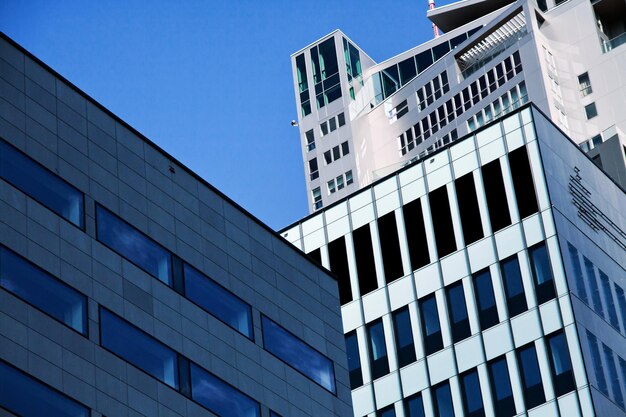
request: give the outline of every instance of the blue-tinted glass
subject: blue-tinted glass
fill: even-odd
[[[368,325],[369,346],[371,362],[372,378],[376,379],[388,373],[389,369],[383,324],[381,320],[374,321]]]
[[[260,408],[259,403],[205,370],[192,363],[190,368],[191,374],[192,399],[196,401],[214,413],[222,417],[260,417]]]
[[[405,400],[405,417],[425,417],[425,415],[422,396],[419,394],[417,394],[411,397],[410,397]]]
[[[4,141],[0,140],[0,177],[18,188],[23,192],[82,229],[84,225],[84,201],[83,194],[72,186]]]
[[[8,249],[0,247],[0,286],[10,292],[70,327],[81,333],[86,334],[87,328],[86,297],[14,253]]]
[[[595,375],[598,389],[607,396],[609,395],[608,388],[604,372],[604,368],[602,364],[601,356],[597,338],[592,333],[587,330],[587,335],[588,343],[591,353],[593,365]]]
[[[598,273],[603,292],[604,298],[604,304],[608,313],[608,317],[610,324],[619,330],[619,322],[616,309],[611,290],[610,282],[608,277],[602,270],[598,269]]]
[[[172,285],[171,276],[171,255],[168,251],[136,229],[129,225],[107,210],[98,205],[96,209],[97,227],[97,239],[117,252],[150,274],[169,285]]]
[[[623,327],[626,329],[626,295],[624,291],[621,287],[614,283],[613,284],[617,299],[619,314],[621,318]]]
[[[471,333],[462,282],[460,282],[447,288],[448,307],[450,314],[450,318],[452,330],[453,341],[456,343],[470,336]]]
[[[541,304],[552,299],[556,296],[553,280],[553,277],[548,254],[545,244],[541,244],[529,249],[530,258],[538,304]]]
[[[522,377],[524,392],[524,396],[527,409],[532,408],[545,402],[545,398],[536,351],[534,344],[529,345],[520,349],[518,353]]]
[[[482,330],[489,328],[499,323],[499,321],[495,299],[491,275],[488,270],[484,270],[474,275],[474,283],[477,300],[477,304],[479,312],[479,318]]]
[[[90,413],[89,409],[33,378],[21,372],[4,362],[0,362],[0,408],[4,408],[21,417],[88,417]]]
[[[282,417],[281,415],[272,410],[270,410],[270,417]]]
[[[603,316],[604,312],[602,303],[601,299],[600,290],[596,276],[595,269],[593,264],[590,260],[583,256],[585,270],[587,277],[587,281],[589,284],[593,306],[593,308],[599,315]]]
[[[391,405],[381,410],[377,411],[376,415],[378,416],[376,417],[394,417],[396,416],[395,409],[393,405]]]
[[[578,250],[572,245],[569,242],[567,243],[569,255],[573,270],[576,287],[579,297],[585,304],[589,305],[588,297],[582,270],[578,253]]]
[[[490,382],[494,399],[494,406],[497,416],[512,416],[516,414],[510,379],[506,358],[503,356],[500,358],[496,359],[489,363]]]
[[[396,346],[399,365],[401,367],[406,365],[416,360],[416,356],[409,312],[408,308],[404,308],[394,312],[393,316]]]
[[[174,388],[178,389],[178,371],[177,354],[172,350],[119,317],[105,309],[101,308],[100,313],[101,345],[105,348],[168,385]]]
[[[607,365],[608,372],[610,380],[611,388],[613,395],[612,397],[619,406],[623,409],[624,407],[624,399],[621,390],[622,388],[619,379],[617,369],[615,362],[615,355],[613,351],[607,346],[603,343],[602,345],[604,354],[605,362]]]
[[[451,393],[449,384],[446,382],[434,387],[435,399],[434,403],[435,407],[435,415],[438,417],[454,417],[454,411],[452,401]]]
[[[527,306],[519,263],[517,256],[514,256],[501,262],[502,275],[507,299],[507,305],[510,317],[513,317],[527,310]]]
[[[253,333],[251,313],[251,307],[246,303],[189,265],[184,264],[185,295],[220,320],[249,338],[253,339]]]
[[[550,355],[552,373],[555,387],[556,395],[560,396],[575,389],[574,377],[566,338],[564,333],[560,332],[548,337],[548,343]]]
[[[348,367],[350,379],[350,383],[352,390],[362,385],[363,383],[361,366],[357,336],[355,331],[354,331],[346,335],[346,349],[348,360]]]
[[[427,355],[435,352],[443,348],[443,343],[436,300],[435,296],[433,295],[420,300],[420,308],[423,324],[424,338]]]
[[[480,387],[480,383],[477,371],[476,370],[466,373],[461,376],[463,395],[463,401],[465,412],[467,417],[484,417],[485,415],[482,399],[482,395]]]
[[[335,393],[335,377],[334,373],[333,362],[281,327],[268,318],[263,315],[262,320],[263,338],[264,348],[323,387],[331,392]]]

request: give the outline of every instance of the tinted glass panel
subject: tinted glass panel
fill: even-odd
[[[586,331],[587,335],[588,343],[591,354],[594,372],[596,380],[596,385],[599,390],[607,396],[609,396],[608,386],[607,383],[601,358],[600,351],[597,338],[588,330]]]
[[[396,416],[395,411],[395,409],[393,405],[389,406],[384,408],[384,409],[377,411],[376,415],[378,416],[376,417],[394,417]]]
[[[409,309],[405,307],[393,313],[394,330],[399,367],[402,367],[416,360],[413,335],[411,325]]]
[[[541,304],[556,297],[555,289],[553,281],[553,277],[548,254],[545,244],[540,244],[528,249],[529,252],[531,264],[538,304]]]
[[[433,388],[434,392],[434,398],[433,405],[435,409],[435,415],[439,417],[454,417],[454,411],[452,401],[451,393],[449,383],[445,382],[438,385]]]
[[[335,46],[335,42],[334,38],[330,38],[319,45],[320,64],[322,79],[323,80],[338,72],[338,67],[336,51]]]
[[[118,217],[97,204],[96,209],[97,239],[147,272],[162,281],[171,286],[172,285],[171,270],[171,255],[168,251],[136,229],[123,221]]]
[[[417,199],[403,206],[403,214],[412,270],[416,270],[426,265],[430,262],[425,231],[422,209],[421,205],[421,201]]]
[[[499,323],[498,315],[493,288],[493,285],[491,275],[488,269],[486,269],[475,274],[473,278],[474,283],[474,287],[478,310],[481,329],[485,330]]]
[[[446,288],[446,292],[453,340],[456,343],[470,336],[471,333],[469,321],[462,282],[457,283]]]
[[[179,388],[177,354],[172,350],[150,336],[104,308],[100,308],[100,319],[101,345],[130,363],[175,389]]]
[[[0,407],[8,410],[17,415],[24,417],[90,417],[89,409],[69,398],[32,377],[3,362],[0,362]]]
[[[499,416],[512,416],[516,414],[515,406],[506,358],[503,355],[501,358],[495,359],[488,364],[489,373],[495,412]]]
[[[508,155],[517,204],[520,216],[520,218],[524,218],[538,212],[538,205],[532,178],[533,178],[526,149],[526,147],[522,147],[512,151]]]
[[[376,379],[389,373],[389,367],[386,348],[384,331],[382,322],[380,319],[371,323],[367,326],[371,365],[372,375],[372,379]]]
[[[259,403],[205,370],[192,363],[190,368],[191,372],[192,398],[199,403],[214,413],[223,417],[260,417],[260,408]]]
[[[427,50],[415,56],[417,66],[418,70],[418,73],[421,73],[423,71],[433,63],[433,60],[431,50]]]
[[[412,57],[403,61],[398,64],[399,68],[401,84],[403,85],[415,77],[417,74],[414,58]]]
[[[212,280],[207,277],[189,265],[184,264],[185,290],[185,295],[204,309],[214,316],[242,334],[251,339],[253,338],[251,307],[246,303]]]
[[[84,203],[83,194],[75,188],[12,146],[0,139],[0,177],[67,220],[81,228],[84,228]]]
[[[359,349],[357,336],[355,331],[351,331],[353,332],[348,333],[345,338],[346,342],[346,349],[348,360],[348,367],[350,379],[350,384],[352,389],[359,387],[363,384],[361,365],[359,353]]]
[[[339,283],[339,290],[340,302],[342,305],[351,301],[352,301],[352,294],[351,289],[346,247],[345,242],[345,238],[341,237],[329,243],[328,247],[330,266],[330,270],[338,277]]]
[[[366,294],[378,288],[376,276],[371,237],[369,225],[365,225],[353,231],[353,238],[358,277],[361,296]]]
[[[574,279],[576,283],[576,288],[578,297],[586,304],[588,305],[589,301],[586,288],[578,251],[575,247],[568,242],[567,244],[569,256],[573,271]]]
[[[386,281],[388,283],[400,278],[404,275],[403,270],[398,237],[398,232],[396,224],[395,213],[393,211],[377,219],[377,221],[384,269]]]
[[[391,66],[380,72],[381,75],[384,95],[385,98],[388,97],[396,91],[400,87],[398,69],[396,65]]]
[[[463,404],[465,413],[467,417],[484,417],[485,413],[483,405],[479,379],[477,371],[474,370],[461,375],[461,386],[463,397]]]
[[[430,205],[433,227],[435,234],[436,245],[439,257],[442,257],[451,253],[457,249],[455,239],[449,202],[447,191],[447,187],[443,186],[433,191],[428,194]]]
[[[608,277],[602,270],[598,269],[598,275],[600,279],[600,283],[602,287],[604,299],[604,304],[608,313],[608,318],[611,325],[615,327],[619,332],[619,322],[616,308],[611,291],[610,282]]]
[[[534,344],[531,344],[519,349],[518,354],[518,358],[523,388],[525,402],[527,409],[535,407],[545,402],[545,398],[538,361],[536,351]]]
[[[504,184],[499,160],[497,159],[481,167],[483,182],[485,191],[492,231],[495,232],[511,224]]]
[[[422,329],[424,336],[424,340],[426,352],[427,355],[431,354],[440,350],[443,348],[443,343],[435,295],[432,295],[419,300],[420,311],[423,324]]]
[[[461,221],[465,244],[468,245],[480,239],[484,236],[482,227],[474,180],[472,173],[469,173],[455,180],[455,188],[458,202]]]
[[[603,342],[602,345],[605,362],[607,365],[608,375],[610,379],[611,390],[613,394],[613,398],[618,405],[624,410],[624,399],[621,391],[622,389],[622,384],[620,383],[616,365],[615,361],[616,357],[615,353],[606,345]]]
[[[448,42],[449,41],[446,41],[432,48],[432,49],[435,61],[436,60],[437,60],[444,56],[450,50],[450,46]]]
[[[333,362],[329,359],[266,317],[262,315],[263,341],[265,349],[308,377],[321,386],[331,392],[335,393],[335,379]]]
[[[507,305],[510,317],[513,317],[527,310],[527,306],[521,274],[519,263],[517,256],[513,256],[505,260],[500,263],[504,287],[507,300]]]
[[[553,382],[555,386],[555,392],[557,396],[563,395],[575,389],[575,385],[573,371],[566,338],[564,333],[558,331],[558,333],[548,336],[548,345]]]
[[[83,334],[87,334],[87,300],[85,296],[6,248],[0,247],[0,286],[20,298],[77,331]]]
[[[416,394],[406,399],[404,403],[405,415],[407,417],[425,417],[425,415],[422,396],[420,394]]]

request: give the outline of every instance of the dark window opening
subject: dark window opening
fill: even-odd
[[[360,387],[363,383],[361,364],[359,352],[359,348],[356,331],[352,331],[346,335],[345,339],[346,343],[346,349],[348,360],[348,366],[351,390]]]
[[[466,246],[484,237],[480,215],[474,180],[472,172],[465,175],[455,180],[455,186],[461,220],[462,228]]]
[[[321,265],[321,252],[320,248],[318,248],[308,253],[307,255],[312,258]]]
[[[549,256],[545,244],[541,243],[529,249],[531,268],[533,276],[538,305],[544,303],[556,297],[556,294]]]
[[[406,417],[425,417],[425,413],[424,408],[423,401],[422,397],[420,393],[412,395],[404,400],[404,409]]]
[[[415,361],[416,357],[413,335],[412,331],[409,310],[407,306],[394,312],[393,315],[394,330],[398,361],[399,368],[405,366]]]
[[[434,395],[434,399],[433,403],[435,415],[439,417],[455,417],[454,410],[452,400],[451,392],[449,383],[447,381],[439,384],[433,387]]]
[[[396,415],[394,405],[390,405],[376,412],[376,417],[396,417]]]
[[[475,369],[464,373],[460,376],[461,382],[461,387],[463,402],[463,406],[466,417],[485,417],[485,414],[478,373]]]
[[[416,270],[430,263],[422,210],[421,201],[417,199],[403,206],[403,213],[411,266],[412,270]]]
[[[537,356],[535,347],[533,343],[530,344],[519,349],[517,353],[521,376],[524,398],[527,410],[533,408],[546,402]]]
[[[459,282],[446,288],[446,293],[448,304],[448,309],[453,341],[455,343],[465,339],[471,335],[471,331],[462,282]]]
[[[519,263],[517,256],[513,256],[502,261],[500,264],[505,293],[507,301],[507,306],[510,318],[527,311],[527,305],[521,274]]]
[[[508,207],[506,194],[499,160],[497,159],[481,167],[484,186],[492,230],[494,232],[498,231],[511,224],[511,220]]]
[[[494,405],[494,410],[497,416],[512,416],[516,414],[515,406],[507,363],[505,356],[501,356],[501,357],[494,359],[488,363],[488,368],[490,379],[490,383]]]
[[[535,189],[533,183],[533,178],[526,149],[526,147],[522,147],[508,153],[508,156],[512,177],[516,200],[520,216],[522,219],[538,212],[538,207]]]
[[[574,378],[573,370],[567,342],[566,337],[562,330],[547,337],[547,342],[553,381],[557,398],[576,389]]]
[[[474,287],[475,291],[480,324],[483,331],[499,323],[498,315],[494,293],[492,279],[491,275],[488,269],[485,269],[473,275]]]
[[[341,306],[353,300],[352,296],[349,271],[348,264],[346,247],[345,242],[345,238],[341,237],[333,241],[328,244],[330,270],[338,277],[339,293]]]
[[[389,283],[404,276],[403,270],[395,216],[395,212],[391,212],[377,219],[381,249],[386,282]]]
[[[429,355],[443,349],[443,343],[440,324],[435,295],[433,294],[420,300],[419,299],[420,312],[423,325],[422,326],[423,337],[426,355]]]
[[[445,256],[453,252],[457,249],[455,240],[448,196],[447,191],[447,187],[444,186],[428,193],[437,249],[439,258]]]
[[[355,255],[359,285],[360,289],[360,295],[362,296],[378,288],[371,237],[369,225],[365,225],[353,231],[353,236]]]
[[[379,319],[367,325],[368,340],[369,344],[370,362],[372,374],[372,379],[377,379],[389,373],[389,366],[382,319]]]

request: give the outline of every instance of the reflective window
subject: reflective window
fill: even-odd
[[[88,408],[32,377],[4,362],[0,361],[0,407],[22,417],[89,417],[91,412]]]
[[[298,90],[300,98],[301,108],[301,113],[302,117],[304,117],[311,113],[310,96],[308,88],[308,84],[304,54],[300,54],[300,55],[296,57],[296,67],[298,83]]]
[[[594,374],[595,372],[596,383],[597,388],[603,393],[607,396],[609,396],[608,388],[603,366],[599,347],[597,338],[587,329],[587,337],[592,359]]]
[[[394,325],[394,331],[399,367],[402,367],[416,360],[416,356],[408,306],[394,311],[392,316]]]
[[[224,417],[260,417],[260,407],[259,403],[205,370],[192,363],[190,364],[192,400],[196,401],[217,415]]]
[[[494,293],[492,279],[491,275],[488,269],[485,269],[473,275],[474,289],[476,298],[480,324],[483,331],[499,323],[497,308]]]
[[[379,319],[367,325],[368,340],[370,357],[370,366],[372,374],[372,379],[376,379],[389,373],[389,367],[388,358],[383,325],[382,320]]]
[[[0,246],[0,286],[11,293],[75,330],[85,335],[87,334],[87,300],[85,296],[13,252]]]
[[[348,359],[348,366],[350,381],[350,385],[352,389],[359,387],[363,384],[362,372],[359,351],[358,339],[355,330],[345,335],[346,345],[346,351]]]
[[[593,118],[597,116],[598,114],[597,108],[595,103],[591,103],[591,104],[585,106],[585,110],[586,116],[588,120]]]
[[[612,399],[624,410],[624,399],[621,390],[621,385],[619,379],[615,362],[615,353],[609,347],[602,343],[603,350],[605,363],[607,364],[608,376],[609,374],[611,389],[613,394]]]
[[[512,416],[516,414],[515,406],[506,357],[502,356],[493,360],[488,363],[488,368],[490,379],[490,383],[494,405],[494,410],[498,416]]]
[[[556,297],[556,296],[549,256],[545,244],[541,243],[529,249],[531,268],[533,275],[538,305],[544,303]]]
[[[420,313],[421,313],[423,337],[425,346],[426,355],[429,355],[443,349],[443,343],[435,294],[423,298],[419,300]]]
[[[448,382],[444,382],[437,385],[433,388],[434,393],[433,404],[435,411],[435,415],[439,417],[454,417],[454,410],[453,406],[451,393],[450,386]]]
[[[500,265],[506,298],[509,316],[513,317],[526,311],[527,309],[527,304],[522,279],[518,258],[515,255],[500,262]]]
[[[479,378],[478,373],[475,369],[465,373],[460,376],[463,401],[463,405],[466,417],[484,417],[485,413],[483,404]]]
[[[97,205],[96,210],[97,236],[98,241],[106,245],[126,258],[142,269],[170,286],[172,285],[171,268],[171,255],[168,251],[138,230],[131,226],[109,211],[101,206]]]
[[[615,327],[619,332],[619,322],[616,309],[611,290],[610,282],[608,277],[602,270],[598,269],[598,274],[600,279],[600,283],[602,287],[604,299],[604,304],[608,313],[608,319],[611,325]]]
[[[458,342],[470,336],[471,332],[462,282],[459,282],[446,288],[446,292],[448,304],[448,309],[452,331],[452,336],[454,343]]]
[[[67,220],[79,227],[84,229],[84,194],[75,188],[52,172],[4,141],[0,139],[0,178],[8,182],[29,196]]]
[[[568,251],[573,270],[574,279],[576,283],[577,294],[580,299],[584,303],[588,305],[589,301],[586,288],[585,286],[585,282],[580,262],[578,250],[572,245],[568,241],[567,245],[568,247]]]
[[[406,417],[425,417],[424,407],[423,404],[423,400],[421,394],[414,394],[404,400],[404,409]]]
[[[535,407],[545,402],[545,398],[540,371],[535,347],[533,343],[519,349],[517,353],[521,376],[524,396],[526,407],[528,409]]]
[[[389,405],[391,406],[388,406],[383,409],[377,411],[376,416],[379,417],[396,417],[395,409],[393,405]]]
[[[556,395],[560,396],[576,389],[573,372],[567,341],[564,333],[561,331],[547,336],[547,342],[550,359],[551,368]]]
[[[174,351],[155,339],[116,315],[103,308],[100,308],[100,321],[101,345],[108,350],[173,388],[178,389],[179,384],[178,377],[178,356]]]
[[[335,394],[335,379],[333,362],[298,338],[265,316],[262,316],[263,342],[265,349],[324,388]]]
[[[217,318],[250,339],[253,339],[253,331],[251,307],[246,303],[224,288],[195,269],[187,264],[184,264],[185,295],[204,309]]]
[[[613,284],[617,299],[619,314],[622,320],[622,324],[626,330],[626,295],[624,291],[621,287],[614,283]]]
[[[593,308],[598,314],[602,316],[604,315],[604,311],[601,298],[600,290],[595,272],[595,269],[593,264],[590,260],[583,256],[584,264],[585,269],[587,277],[587,283],[589,284],[593,306]]]

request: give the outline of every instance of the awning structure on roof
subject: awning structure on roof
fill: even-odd
[[[427,17],[443,31],[448,32],[459,27],[464,25],[514,2],[513,0],[464,0],[427,11]]]

